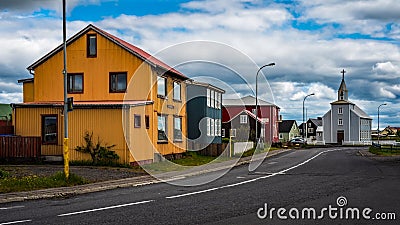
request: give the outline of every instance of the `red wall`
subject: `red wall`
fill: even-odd
[[[266,142],[279,142],[278,126],[279,110],[276,106],[259,106],[258,115],[259,118],[269,118],[269,122],[265,124],[265,136]],[[252,109],[255,109],[255,106],[224,106],[222,109],[222,122],[227,122],[245,109],[251,112],[252,112]],[[275,111],[275,116],[274,114]]]

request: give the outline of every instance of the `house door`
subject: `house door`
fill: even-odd
[[[337,142],[338,144],[342,144],[342,143],[344,139],[344,131],[342,130],[338,130],[337,133]]]

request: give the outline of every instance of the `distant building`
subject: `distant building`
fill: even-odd
[[[279,112],[280,108],[276,105],[260,99],[258,99],[258,116],[257,137],[263,137],[264,143],[278,143],[279,141],[278,129],[279,117]],[[245,117],[250,118],[255,117],[252,119],[246,121],[255,121],[256,98],[252,96],[247,96],[242,98],[234,99],[224,99],[223,101],[222,118],[223,126],[226,127],[226,123],[229,123],[236,117],[240,114],[241,119],[244,125]],[[254,141],[255,139],[255,122],[254,127],[250,126],[249,140]],[[237,129],[233,125],[229,125],[233,129]]]
[[[296,121],[294,120],[282,120],[279,124],[279,141],[283,143],[288,141],[294,138],[295,137],[300,136],[300,131]]]
[[[311,141],[316,141],[318,135],[322,135],[322,133],[317,133],[318,129],[318,127],[320,131],[322,127],[322,119],[323,118],[319,117],[316,119],[312,119],[310,118],[307,122],[307,130],[306,135],[307,133],[307,139],[309,139]]]
[[[203,148],[212,143],[222,143],[222,137],[221,129],[222,119],[222,94],[226,92],[219,88],[209,84],[190,80],[186,82],[187,92],[187,101],[186,105],[187,113],[188,139],[188,145],[189,149],[194,149]]]
[[[342,71],[343,77],[340,86],[338,90],[338,100],[331,103],[331,109],[323,117],[323,140],[326,143],[337,143],[341,144],[344,142],[360,142],[371,141],[371,132],[372,118],[356,105],[348,100],[348,90],[344,78],[345,70]]]

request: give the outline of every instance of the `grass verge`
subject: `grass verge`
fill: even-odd
[[[70,174],[69,178],[67,181],[63,172],[58,172],[51,176],[44,177],[34,176],[28,176],[20,178],[12,177],[8,176],[7,172],[0,170],[0,174],[3,174],[0,177],[0,193],[18,192],[35,190],[49,188],[70,186],[79,185],[89,183],[85,179],[79,176],[74,174]]]
[[[374,146],[370,146],[369,148],[369,152],[370,152],[377,155],[385,156],[400,155],[400,150],[394,150],[389,147],[385,146],[383,146],[380,148]]]

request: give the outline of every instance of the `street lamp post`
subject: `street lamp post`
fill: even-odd
[[[378,106],[378,131],[377,129],[378,133],[378,143],[379,145],[380,137],[380,132],[379,127],[380,123],[379,125],[380,107],[388,104],[384,103]]]
[[[258,69],[257,73],[256,74],[256,105],[255,112],[256,118],[255,125],[256,125],[255,129],[255,133],[256,149],[258,146],[258,134],[257,136],[258,128],[258,75],[259,73],[264,67],[273,66],[276,64],[274,63],[270,63],[265,65],[264,65]]]
[[[307,125],[305,121],[305,109],[304,104],[305,106],[305,101],[307,98],[308,97],[316,94],[312,93],[307,95],[306,95],[303,100],[303,138],[307,139]]]

